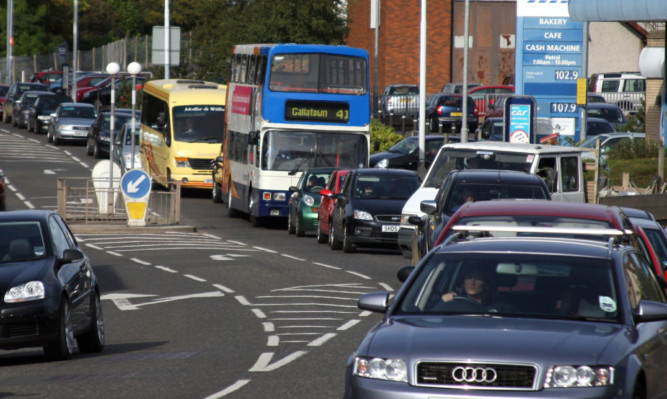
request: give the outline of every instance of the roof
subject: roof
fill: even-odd
[[[576,147],[553,145],[527,144],[494,141],[475,141],[477,142],[457,143],[444,144],[443,149],[464,149],[476,151],[481,151],[485,150],[490,151],[502,151],[532,154],[536,153],[545,154],[583,152],[584,150]]]
[[[597,21],[610,22],[633,21],[657,21],[662,22],[667,20],[667,2],[652,0],[570,0],[568,4],[569,17],[574,21]]]
[[[477,183],[490,183],[519,184],[529,182],[541,181],[540,177],[534,174],[519,171],[509,170],[479,169],[466,169],[462,170],[454,170],[450,172],[456,182]]]
[[[417,172],[412,170],[392,168],[361,168],[352,171],[355,172],[359,175],[380,175],[384,174],[389,175],[407,175],[411,176],[412,175],[417,176]]]

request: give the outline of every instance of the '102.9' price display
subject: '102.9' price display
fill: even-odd
[[[555,70],[555,80],[575,80],[579,78],[579,71],[573,70]]]

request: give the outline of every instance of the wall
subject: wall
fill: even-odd
[[[643,47],[642,40],[636,33],[627,28],[624,24],[616,22],[591,22],[589,25],[589,35],[590,39],[589,46],[588,71],[589,77],[594,73],[601,73],[627,71],[639,71],[639,56]]]

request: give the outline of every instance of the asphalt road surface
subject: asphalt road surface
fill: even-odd
[[[410,263],[395,250],[361,250],[350,255],[317,243],[313,232],[302,238],[288,235],[284,221],[255,229],[245,218],[227,218],[225,205],[212,203],[209,192],[183,191],[180,226],[169,228],[128,228],[111,230],[105,225],[71,225],[83,249],[90,257],[101,284],[107,343],[102,353],[89,355],[76,354],[70,361],[47,362],[40,347],[0,352],[0,397],[44,398],[268,398],[342,398],[347,357],[381,316],[358,310],[355,303],[361,294],[381,290],[398,290],[397,270]],[[56,209],[56,189],[58,177],[89,177],[97,160],[85,154],[85,144],[55,146],[46,142],[46,137],[0,123],[0,168],[7,174],[7,209]]]

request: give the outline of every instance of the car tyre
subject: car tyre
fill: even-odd
[[[328,237],[322,231],[321,226],[321,222],[318,223],[317,234],[317,241],[319,244],[323,244],[327,242],[328,241]]]
[[[93,156],[95,159],[99,159],[102,158],[102,155],[98,144],[96,140],[93,146]]]
[[[62,300],[58,320],[58,328],[56,340],[48,344],[44,347],[44,351],[47,357],[51,360],[66,360],[71,358],[74,350],[74,336],[69,303],[66,298],[62,298]]]
[[[341,249],[342,245],[340,241],[338,241],[335,237],[335,228],[333,222],[330,222],[329,229],[329,245],[332,250],[337,250]]]
[[[221,189],[220,184],[216,183],[214,179],[213,183],[212,192],[212,201],[215,203],[222,203],[222,193]]]
[[[344,252],[348,253],[352,253],[356,251],[356,247],[354,243],[352,242],[352,238],[349,233],[350,228],[348,226],[344,226],[343,231],[343,239],[342,248]]]
[[[53,141],[50,129],[48,130],[47,131],[47,142],[52,143]]]
[[[77,344],[81,352],[86,353],[92,353],[101,352],[105,343],[105,334],[104,321],[99,293],[95,292],[92,305],[91,312],[92,316],[90,329],[77,338]]]
[[[646,399],[646,389],[643,383],[639,381],[637,381],[634,390],[633,389],[632,399]]]
[[[295,228],[291,210],[290,211],[288,207],[288,213],[287,228],[288,234],[295,234]]]
[[[93,154],[93,150],[92,146],[90,142],[90,140],[88,140],[86,146],[86,153],[88,156],[92,156]]]
[[[300,216],[298,215],[296,215],[295,220],[295,234],[297,237],[301,237],[305,236],[305,231],[302,226],[302,222]]]

